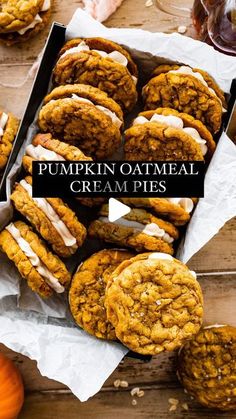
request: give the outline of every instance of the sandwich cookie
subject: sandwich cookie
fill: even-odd
[[[101,38],[88,38],[83,40],[79,38],[67,42],[64,46],[61,51],[53,73],[55,85],[61,85],[78,83],[82,83],[97,87],[104,91],[120,105],[124,111],[128,112],[132,110],[137,100],[137,95],[136,86],[138,73],[137,68],[130,55],[126,50],[114,42]]]
[[[236,409],[236,365],[235,361],[236,357],[236,328],[225,325],[212,325],[204,328],[195,336],[193,340],[185,344],[181,349],[179,353],[177,374],[179,379],[186,390],[186,392],[205,407],[227,411]]]
[[[81,85],[67,85],[56,88],[45,98],[43,106],[39,114],[38,124],[42,131],[51,133],[54,137],[78,147],[87,155],[97,159],[104,159],[112,155],[118,149],[121,144],[121,128],[123,124],[123,114],[121,108],[115,101],[108,97],[106,93],[94,87],[80,84]]]
[[[47,24],[49,20],[51,12],[52,0],[30,0],[26,1],[18,0],[5,0],[1,2],[0,25],[0,41],[8,46],[18,43],[27,41],[43,29]]]
[[[47,297],[52,296],[53,293],[63,293],[70,282],[71,277],[65,265],[57,256],[50,252],[38,235],[31,230],[33,229],[23,222],[17,221],[9,224],[0,234],[0,248],[14,263],[22,277],[27,281],[28,286],[42,297]]]
[[[178,160],[198,160],[209,159],[212,155],[216,146],[211,134],[207,128],[202,123],[186,113],[180,113],[174,109],[166,108],[158,108],[157,110],[142,112],[134,119],[132,127],[125,131],[125,160],[154,160],[159,161]]]
[[[189,221],[191,213],[197,200],[194,198],[119,198],[124,204],[136,207],[150,210],[157,215],[165,218],[173,223],[174,225],[179,226],[186,224]]]
[[[7,113],[1,110],[0,111],[0,170],[3,170],[7,163],[9,155],[10,155],[15,137],[16,136],[19,124],[19,120],[13,115],[11,113]]]
[[[184,264],[169,255],[161,253],[145,253],[137,256],[120,264],[112,274],[105,294],[105,305],[107,312],[107,317],[114,327],[117,338],[130,349],[143,355],[155,355],[165,351],[173,351],[195,335],[201,328],[203,312],[203,301],[201,289],[194,272],[189,270]]]
[[[164,253],[173,254],[173,243],[179,236],[178,230],[171,223],[155,217],[146,211],[141,209],[133,209],[126,215],[113,222],[109,222],[108,215],[108,205],[103,205],[99,213],[99,218],[91,223],[88,230],[90,237],[96,237],[108,242],[117,244],[121,246],[130,247],[140,252],[145,251],[159,251]]]
[[[220,129],[222,120],[222,114],[226,107],[226,103],[223,92],[209,74],[199,69],[192,68],[187,66],[169,65],[161,65],[156,68],[151,79],[143,89],[143,97],[146,109],[155,109],[159,107],[164,107],[173,108],[181,112],[189,114],[201,121],[209,130],[213,134],[217,133]]]
[[[15,207],[33,226],[47,242],[51,244],[53,250],[61,257],[68,257],[75,253],[78,248],[81,247],[86,237],[86,229],[83,224],[80,223],[75,214],[60,198],[32,198],[32,178],[29,176],[15,184],[14,190],[11,195],[11,199]]]
[[[116,337],[114,329],[110,322],[107,320],[106,311],[104,306],[105,290],[111,274],[114,270],[121,262],[134,256],[131,252],[125,250],[111,249],[106,249],[92,255],[79,266],[77,271],[74,275],[69,293],[69,302],[72,314],[77,324],[90,334],[102,339],[116,340]]]

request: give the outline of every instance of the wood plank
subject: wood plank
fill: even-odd
[[[111,388],[116,379],[128,380],[130,386],[139,385],[156,385],[162,383],[176,383],[177,379],[175,374],[176,366],[176,353],[165,353],[153,358],[151,362],[146,363],[141,361],[129,358],[125,359],[108,379],[103,387],[107,388]],[[206,324],[227,323],[236,326],[236,307],[235,303],[236,297],[236,275],[228,275],[226,276],[199,276],[198,278],[202,287],[204,298],[205,312],[205,316],[204,320]],[[48,390],[65,389],[66,387],[62,384],[41,376],[37,368],[36,363],[28,358],[16,353],[1,345],[0,350],[13,360],[19,368],[24,379],[26,391]]]
[[[163,386],[148,388],[144,387],[145,393],[144,397],[137,399],[137,405],[133,407],[132,402],[133,398],[130,394],[129,389],[122,391],[103,391],[88,401],[83,403],[79,402],[73,394],[53,393],[35,393],[27,395],[24,407],[18,419],[54,419],[57,417],[61,418],[80,419],[117,419],[121,417],[132,419],[165,419],[173,416],[180,419],[185,418],[192,419],[203,418],[207,419],[212,418],[219,418],[236,419],[236,412],[231,412],[223,413],[207,409],[202,407],[190,399],[183,391],[183,389],[176,386],[167,386],[166,384]],[[169,412],[170,405],[168,401],[169,398],[175,398],[179,400],[179,406],[176,412]],[[182,406],[183,403],[187,403],[189,410],[185,411]]]

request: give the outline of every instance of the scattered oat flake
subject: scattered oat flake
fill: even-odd
[[[118,379],[116,380],[115,380],[113,384],[115,388],[118,388],[120,385],[121,381]]]
[[[146,7],[151,7],[153,5],[153,1],[151,0],[147,0],[145,4]]]
[[[183,403],[182,406],[183,409],[187,411],[189,410],[188,404],[187,403]]]
[[[133,388],[130,392],[131,396],[133,396],[139,393],[140,390],[139,387],[137,387]]]
[[[132,402],[133,407],[134,406],[137,405],[137,400],[133,399]]]
[[[175,411],[177,409],[177,405],[174,405],[174,404],[170,406],[169,411],[172,412],[170,411]]]
[[[120,387],[125,388],[127,388],[129,384],[128,383],[127,381],[123,380],[121,381],[120,382]]]
[[[142,390],[140,390],[137,394],[137,395],[139,398],[144,396],[145,392]]]
[[[187,31],[187,27],[183,25],[182,25],[178,27],[178,33],[183,34]]]
[[[174,405],[178,405],[179,401],[178,399],[173,398],[169,398],[169,400],[168,400],[170,404]]]

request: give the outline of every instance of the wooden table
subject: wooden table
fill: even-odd
[[[41,376],[34,361],[13,352],[1,345],[1,350],[14,360],[19,367],[24,378],[26,393],[25,404],[19,419],[52,419],[56,418],[77,419],[112,419],[120,417],[132,419],[160,419],[174,416],[178,418],[236,418],[236,413],[224,414],[202,408],[188,397],[180,386],[175,374],[176,354],[172,353],[158,356],[148,363],[143,363],[139,361],[126,358],[107,381],[100,392],[86,403],[80,403],[64,385]],[[236,225],[236,218],[227,223],[221,231],[199,252],[191,259],[189,266],[197,272],[203,291],[205,299],[205,320],[209,323],[226,323],[236,326]],[[168,15],[159,11],[155,6],[145,7],[145,0],[125,0],[117,12],[106,21],[106,26],[143,28],[153,31],[163,31],[168,33],[176,31],[179,25],[186,25],[188,29],[187,35],[193,34],[190,19],[182,19]],[[44,31],[40,36],[24,45],[10,48],[0,47],[0,83],[9,84],[20,84],[25,78],[29,69],[43,47],[48,31]],[[0,105],[22,117],[32,83],[32,78],[29,78],[23,87],[0,87]],[[76,8],[81,6],[81,1],[55,0],[53,10],[53,19],[60,22],[67,24]],[[132,406],[131,388],[138,386],[145,391],[144,397],[139,398],[136,406]],[[180,401],[178,410],[174,413],[170,412],[168,398],[176,398]],[[115,379],[125,379],[129,384],[129,388],[115,389],[113,385]],[[190,410],[186,411],[180,405],[187,403]]]

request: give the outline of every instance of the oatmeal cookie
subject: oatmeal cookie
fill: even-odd
[[[173,254],[173,243],[179,236],[178,230],[170,223],[161,219],[155,217],[146,211],[141,209],[133,209],[126,215],[113,222],[109,222],[108,215],[108,205],[103,205],[99,213],[99,218],[91,223],[88,231],[90,236],[99,238],[107,242],[114,243],[122,246],[134,248],[135,250],[140,252],[145,251],[158,251],[166,253]]]
[[[19,124],[19,120],[13,115],[10,113],[6,113],[1,110],[0,111],[0,171],[3,170],[7,163],[9,155],[10,155],[15,137],[16,136]]]
[[[140,254],[129,261],[123,261],[112,274],[106,291],[105,304],[107,311],[107,317],[114,327],[117,338],[130,349],[138,353],[146,355],[154,355],[166,351],[174,350],[193,337],[199,330],[201,326],[203,313],[203,301],[201,289],[194,272],[190,271],[184,264],[169,255],[160,253]]]
[[[87,84],[96,87],[104,91],[120,105],[124,111],[131,111],[137,100],[136,81],[137,83],[137,69],[128,53],[122,53],[123,49],[115,44],[101,38],[93,39],[75,39],[66,44],[63,48],[60,54],[53,73],[55,85],[61,85],[79,83]]]
[[[111,274],[114,270],[121,262],[134,256],[131,252],[124,250],[112,249],[108,250],[106,249],[94,254],[87,259],[79,266],[77,271],[73,278],[69,294],[69,301],[72,314],[77,324],[87,332],[99,338],[103,339],[116,340],[116,336],[113,326],[108,322],[104,305],[105,291],[107,283]]]
[[[236,328],[230,326],[213,325],[204,328],[195,336],[193,340],[185,344],[179,353],[178,372],[178,376],[181,382],[189,394],[197,400],[201,404],[209,408],[213,408],[225,411],[236,409],[236,366],[235,362],[236,356]]]
[[[158,107],[166,107],[173,108],[181,112],[189,114],[203,123],[209,130],[212,134],[216,133],[220,130],[225,102],[222,102],[213,88],[209,86],[201,73],[186,66],[180,66],[177,70],[174,66],[171,70],[161,73],[150,80],[143,89],[143,97],[146,109],[155,109]]]
[[[186,224],[190,218],[190,214],[192,211],[196,202],[196,199],[190,198],[131,198],[119,198],[124,204],[132,206],[139,208],[146,208],[151,210],[157,215],[166,218],[174,224],[174,225],[179,226]]]
[[[52,296],[53,292],[60,293],[64,292],[66,287],[69,285],[71,277],[64,263],[55,255],[51,253],[39,237],[32,230],[28,225],[21,221],[17,221],[9,224],[0,234],[0,247],[3,252],[7,254],[8,258],[13,261],[22,277],[27,281],[28,286],[42,297],[47,297]]]
[[[103,92],[91,86],[81,85],[74,85],[72,86],[62,86],[53,90],[45,99],[45,103],[40,112],[38,122],[40,129],[44,132],[49,132],[57,138],[80,148],[86,155],[99,159],[104,159],[112,155],[119,147],[121,143],[121,128],[123,124],[123,115],[119,106]]]
[[[28,176],[15,185],[14,189],[11,195],[11,199],[16,209],[28,220],[47,242],[51,244],[53,250],[61,257],[68,257],[75,253],[78,248],[82,245],[86,237],[86,228],[80,223],[75,214],[60,198],[32,198],[32,178]]]

